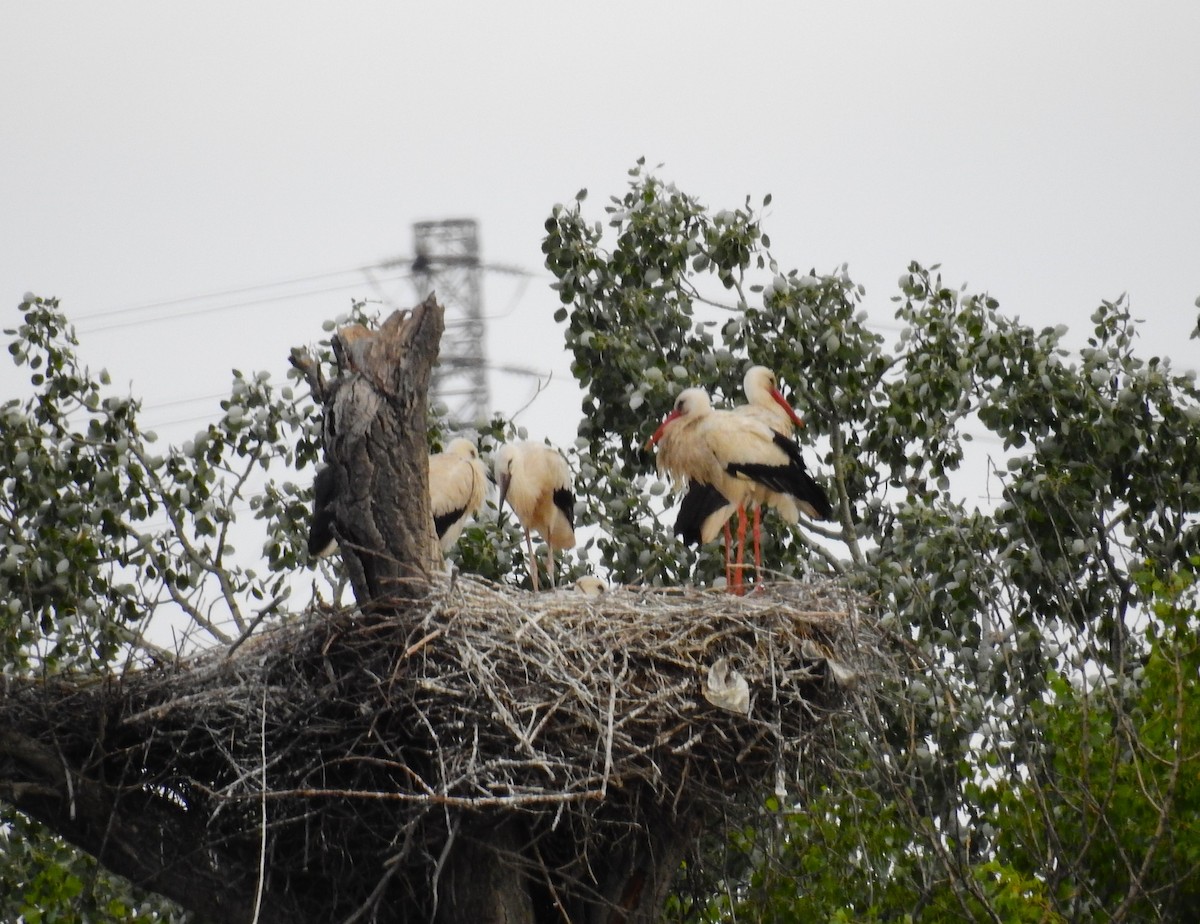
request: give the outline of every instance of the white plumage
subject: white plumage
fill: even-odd
[[[556,549],[572,548],[575,544],[573,479],[566,460],[559,451],[545,444],[524,441],[505,444],[496,455],[494,462],[495,478],[500,490],[499,505],[503,504],[506,499],[524,528],[532,586],[536,592],[539,588],[538,570],[533,554],[531,531],[536,531],[548,546],[547,566],[551,587],[555,582],[554,554]]]
[[[743,391],[748,403],[736,407],[734,412],[763,422],[781,436],[790,439],[796,428],[805,424],[779,390],[775,374],[765,366],[757,365],[747,370],[743,380]],[[802,509],[809,517],[820,518],[819,510],[811,501],[785,492],[774,491],[758,484],[754,489],[752,497],[754,558],[756,575],[761,574],[761,509],[764,504],[774,510],[788,523],[797,523]],[[737,558],[740,567],[745,553],[739,543]],[[739,538],[745,524],[739,519]],[[728,526],[726,526],[726,540],[728,556]]]
[[[775,374],[765,366],[757,365],[749,368],[743,377],[743,391],[748,403],[735,408],[736,413],[759,420],[784,436],[792,436],[796,427],[804,427],[803,421],[779,391]]]
[[[451,441],[442,452],[429,456],[429,482],[431,511],[442,551],[446,552],[454,545],[466,524],[483,506],[487,492],[487,473],[476,446],[471,440],[459,437]]]
[[[738,413],[713,409],[708,394],[700,388],[689,388],[680,393],[674,406],[647,444],[659,444],[658,467],[672,476],[690,483],[674,529],[688,542],[705,542],[713,540],[732,512],[739,512],[739,542],[744,538],[745,526],[744,512],[745,504],[780,497],[772,503],[800,505],[825,518],[832,512],[824,492],[808,475],[797,446],[754,412]],[[740,571],[734,575],[734,588],[741,588]]]
[[[699,541],[708,542],[714,538],[727,518],[749,498],[753,485],[749,480],[731,475],[726,469],[728,454],[735,440],[736,428],[743,424],[748,436],[769,434],[769,428],[748,418],[739,421],[731,412],[712,409],[710,396],[701,388],[689,388],[680,393],[673,408],[657,429],[646,445],[658,447],[656,461],[658,470],[690,489],[697,485],[708,486],[719,492],[723,504],[707,510],[698,529]]]

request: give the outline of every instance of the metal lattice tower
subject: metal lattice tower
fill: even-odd
[[[431,391],[434,399],[447,405],[451,426],[471,426],[491,413],[485,351],[485,328],[482,305],[482,268],[480,263],[478,225],[474,219],[454,219],[413,223],[414,245],[413,279],[419,301],[434,292],[445,309],[445,331],[442,339],[438,364],[434,367]]]

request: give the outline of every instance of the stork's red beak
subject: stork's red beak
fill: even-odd
[[[664,419],[645,445],[646,450],[652,448],[662,437],[669,424],[681,415],[681,410],[677,409],[673,409]]]
[[[771,396],[776,402],[782,406],[795,426],[800,427],[804,427],[805,423],[783,396],[777,389],[771,389]]]

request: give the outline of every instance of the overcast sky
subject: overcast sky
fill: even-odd
[[[1129,292],[1136,315],[1146,318],[1145,347],[1189,369],[1200,365],[1200,342],[1189,340],[1200,292],[1200,3],[1181,2],[665,3],[209,3],[199,4],[65,2],[9,4],[0,27],[0,317],[7,326],[24,291],[59,296],[83,335],[83,357],[147,399],[146,419],[168,439],[184,440],[212,415],[231,368],[285,370],[288,346],[318,339],[321,321],[378,292],[357,273],[199,301],[173,300],[349,269],[411,252],[411,224],[419,219],[478,218],[485,262],[528,268],[536,278],[489,275],[490,359],[558,371],[555,386],[521,417],[533,436],[560,437],[576,410],[539,247],[548,210],[588,186],[595,217],[639,156],[715,209],[773,194],[765,225],[782,266],[822,272],[848,262],[875,319],[889,320],[896,280],[910,259],[942,264],[946,280],[995,294],[1007,311],[1047,324],[1068,323],[1081,339],[1098,300]],[[528,381],[497,375],[492,386],[499,409],[513,412],[532,392]],[[405,282],[383,283],[384,295],[411,304]],[[19,377],[6,365],[0,387],[12,394]]]

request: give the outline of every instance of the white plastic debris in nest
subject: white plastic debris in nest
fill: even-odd
[[[748,682],[739,672],[731,667],[727,659],[722,657],[710,666],[703,692],[706,700],[716,707],[742,715],[748,715],[750,711],[750,694]]]
[[[603,593],[608,589],[608,585],[601,579],[595,576],[589,575],[585,575],[576,580],[574,584],[575,589],[586,596],[591,597],[598,596]]]

